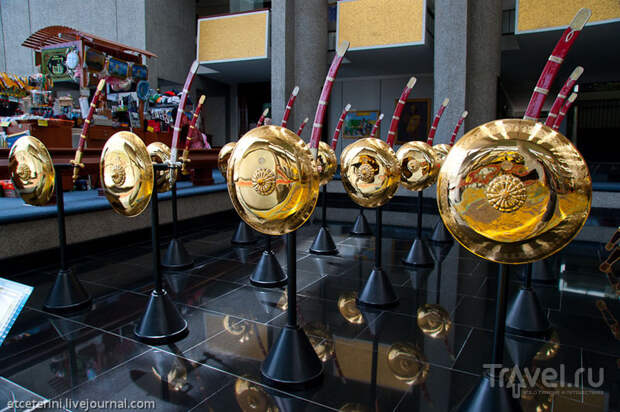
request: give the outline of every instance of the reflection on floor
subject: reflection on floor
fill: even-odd
[[[498,266],[473,256],[457,244],[434,247],[435,268],[417,270],[400,264],[409,247],[413,230],[384,228],[383,263],[400,298],[400,305],[388,310],[357,310],[354,299],[372,268],[374,240],[349,237],[347,225],[330,226],[341,255],[333,257],[316,257],[306,252],[319,227],[307,224],[298,234],[298,316],[325,364],[325,375],[319,386],[294,392],[269,387],[260,377],[259,366],[286,321],[284,289],[256,289],[247,281],[259,258],[265,240],[246,248],[232,247],[228,241],[237,222],[230,221],[185,234],[183,240],[198,264],[188,271],[166,273],[167,286],[189,324],[190,335],[174,345],[154,347],[137,342],[132,331],[143,310],[152,285],[149,240],[73,261],[73,268],[94,298],[93,306],[82,313],[63,318],[45,313],[40,309],[55,276],[54,262],[42,262],[42,269],[7,276],[36,288],[0,352],[0,401],[12,400],[11,396],[56,401],[102,400],[155,401],[156,410],[245,411],[303,411],[326,410],[357,411],[451,411],[476,384],[490,356]],[[601,244],[575,242],[534,270],[558,275],[554,282],[534,286],[554,328],[547,339],[505,338],[506,366],[565,369],[566,378],[564,386],[521,392],[522,405],[526,411],[620,410],[620,347],[594,303],[602,297],[613,315],[620,316],[620,305],[597,267],[603,252]],[[417,309],[425,304],[440,304],[450,315],[452,323],[446,335],[418,327]],[[510,296],[520,287],[521,267],[511,267]],[[593,368],[595,379],[572,379],[579,368]],[[272,242],[280,263],[286,263],[283,240]],[[52,410],[82,410],[74,404],[50,403]],[[604,368],[604,381],[598,386],[599,368]]]

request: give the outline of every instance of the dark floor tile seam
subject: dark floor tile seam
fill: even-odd
[[[206,410],[205,409],[198,409],[201,408],[206,403],[208,407],[208,402],[209,400],[217,395],[225,389],[229,387],[230,383],[226,383],[220,388],[211,395],[205,399],[201,401],[196,405],[187,411],[189,412],[202,410]],[[207,409],[207,410],[211,410],[209,409],[211,408]]]
[[[198,346],[206,343],[210,340],[224,333],[229,333],[224,329],[220,331],[188,348],[181,351],[182,354],[188,353],[190,351],[197,348]],[[171,350],[163,349],[164,346],[168,348],[169,344],[164,344],[166,345],[157,346],[157,348],[173,355],[178,356],[179,354]],[[244,321],[243,319],[240,319],[231,326],[235,326]],[[198,362],[194,360],[194,362],[200,363]],[[233,316],[232,314],[228,316]],[[183,342],[182,341],[177,342]],[[190,333],[191,335],[191,330]]]
[[[81,283],[85,286],[89,285],[107,288],[109,289],[113,289],[116,291],[127,293],[130,293],[142,296],[149,296],[151,288],[148,293],[144,292],[140,292],[136,290],[127,289],[116,286],[111,286],[108,284],[101,283],[96,280],[83,280],[79,282]],[[88,288],[86,288],[87,290],[88,292]]]
[[[473,333],[474,328],[471,328],[471,326],[469,332],[457,354],[456,353],[455,358],[453,362],[453,365],[457,365],[456,364],[460,357],[470,338]]]
[[[392,411],[395,412],[397,412],[399,407],[404,400],[410,392],[408,388],[407,390],[403,391],[403,394],[400,399],[395,406]]]

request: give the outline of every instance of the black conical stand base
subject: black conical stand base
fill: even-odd
[[[416,238],[413,243],[406,257],[401,260],[405,265],[416,266],[429,267],[434,265],[434,261],[431,253],[429,247],[424,240],[420,238]]]
[[[260,287],[270,288],[282,286],[287,282],[288,278],[282,269],[282,268],[274,254],[271,250],[265,250],[262,254],[255,271],[254,271],[250,277],[251,284]]]
[[[458,409],[459,412],[517,412],[522,411],[518,398],[514,398],[510,390],[505,384],[500,385],[500,382],[485,374],[476,388],[465,400]]]
[[[261,372],[266,379],[278,384],[295,385],[303,386],[312,384],[319,380],[323,371],[323,365],[313,348],[305,332],[300,327],[285,326],[282,330],[278,338],[261,367]]]
[[[550,328],[549,322],[534,290],[530,288],[521,288],[509,308],[506,318],[506,332],[517,335],[528,336],[541,336],[547,334]]]
[[[338,254],[338,249],[337,251],[336,245],[327,227],[322,226],[319,231],[308,252],[312,254],[325,255],[333,255]]]
[[[358,302],[365,305],[377,307],[387,307],[396,305],[399,300],[387,275],[383,269],[374,267],[365,285],[358,298]]]
[[[92,301],[91,297],[80,282],[73,274],[70,269],[64,270],[60,269],[54,283],[43,306],[44,310],[51,312],[69,312],[78,311],[88,306]]]
[[[432,235],[430,241],[438,243],[452,243],[454,240],[452,236],[446,228],[441,218],[440,218],[435,227]]]
[[[189,254],[186,249],[181,240],[176,238],[172,238],[170,242],[167,250],[162,260],[161,265],[164,267],[172,269],[177,269],[188,268],[194,264],[194,260]]]
[[[357,217],[350,233],[352,236],[365,237],[372,236],[372,232],[369,224],[364,214],[360,213]]]
[[[241,221],[238,226],[231,240],[231,243],[240,245],[256,243],[257,239],[255,232],[243,221]]]
[[[181,317],[176,307],[165,290],[159,292],[154,289],[151,293],[145,312],[135,330],[135,334],[138,339],[147,343],[158,345],[175,342],[185,337],[188,333],[188,328],[187,321]]]

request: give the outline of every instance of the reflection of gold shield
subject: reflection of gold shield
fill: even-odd
[[[425,357],[416,347],[409,343],[394,343],[388,351],[387,356],[388,366],[394,376],[398,379],[412,386],[423,384],[426,380],[430,367]]]
[[[317,355],[322,362],[325,362],[331,359],[335,356],[335,348],[332,334],[326,325],[320,322],[316,321],[307,324],[303,327],[314,350]]]
[[[275,405],[273,400],[262,387],[254,383],[239,377],[234,384],[235,397],[239,406],[243,412],[276,412],[279,410]]]
[[[363,138],[347,146],[343,151],[340,159],[342,180],[345,189],[353,201],[362,207],[373,208],[384,205],[394,196],[400,181],[400,168],[395,153],[389,145],[380,139],[372,138]]]
[[[449,313],[441,306],[436,304],[425,304],[417,309],[417,322],[418,326],[426,336],[428,336],[434,339],[438,338],[443,339],[449,332],[451,330],[452,324]]]
[[[332,178],[336,171],[337,167],[337,161],[336,156],[334,152],[330,146],[322,140],[319,144],[319,148],[316,161],[320,167],[316,167],[319,171],[320,185],[324,185],[328,183]]]
[[[346,292],[338,297],[338,308],[340,313],[349,323],[354,324],[358,324],[360,325],[364,323],[364,319],[362,314],[357,305],[356,298],[357,300],[357,292]]]
[[[153,142],[147,146],[147,150],[154,164],[155,163],[167,163],[170,158],[170,148],[165,144],[161,142]],[[158,193],[161,193],[169,191],[177,177],[177,170],[174,169],[172,182],[170,179],[170,170],[160,170],[155,172],[157,175],[157,189]]]
[[[291,232],[303,225],[313,212],[318,197],[319,179],[314,169],[310,151],[304,142],[293,131],[277,126],[261,126],[246,133],[236,144],[228,163],[227,178],[228,191],[234,207],[242,219],[257,231],[272,235],[279,235]]]
[[[560,250],[579,232],[589,214],[591,202],[591,180],[586,163],[574,146],[561,134],[542,124],[526,120],[510,119],[490,122],[471,130],[451,149],[439,174],[437,185],[439,210],[446,227],[463,246],[479,256],[500,263],[527,263],[542,259]]]
[[[115,133],[109,138],[102,150],[100,161],[100,179],[106,197],[115,211],[120,214],[131,217],[139,215],[148,205],[153,191],[153,167],[151,158],[143,141],[135,134],[125,131]]]
[[[229,159],[236,144],[235,142],[229,142],[223,146],[220,150],[218,154],[218,168],[224,178],[226,179],[228,164]]]
[[[436,159],[435,154],[431,146],[424,142],[418,141],[413,141],[406,143],[400,147],[396,154],[401,170],[401,184],[407,189],[411,191],[420,191],[430,186],[435,182],[439,169],[439,165]]]
[[[36,206],[46,205],[51,200],[54,189],[54,184],[55,172],[52,160],[48,151],[41,141],[32,136],[23,136],[14,143],[9,154],[9,173],[16,190],[25,203]]]
[[[433,146],[432,145],[433,152],[434,151],[437,162],[439,168],[443,165],[444,161],[448,154],[452,146],[448,144],[438,144]]]

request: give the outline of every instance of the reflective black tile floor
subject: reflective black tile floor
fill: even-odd
[[[149,240],[125,247],[118,245],[72,262],[73,269],[94,299],[91,307],[79,313],[61,316],[45,313],[41,308],[56,274],[54,262],[41,262],[40,269],[4,274],[11,279],[36,287],[0,351],[0,401],[21,400],[48,402],[49,410],[85,410],[78,402],[140,401],[144,407],[163,411],[453,411],[477,384],[491,358],[495,312],[498,266],[473,256],[457,244],[432,246],[435,265],[429,268],[406,267],[402,262],[408,251],[413,230],[385,227],[382,245],[382,263],[399,298],[399,305],[383,310],[357,307],[354,298],[367,280],[374,263],[374,238],[350,238],[347,225],[333,224],[330,228],[340,252],[337,256],[312,256],[306,252],[319,227],[308,224],[299,231],[297,247],[297,317],[324,363],[324,376],[318,385],[301,390],[273,386],[261,378],[260,366],[287,321],[287,295],[284,288],[260,289],[248,283],[266,243],[265,237],[249,247],[233,247],[228,243],[237,221],[230,220],[183,234],[184,244],[197,263],[189,270],[164,272],[166,288],[189,325],[190,335],[173,345],[153,346],[138,342],[133,332],[153,287]],[[546,276],[549,281],[533,285],[553,330],[543,337],[525,338],[507,334],[504,344],[504,366],[563,372],[567,378],[554,387],[525,386],[519,394],[525,411],[599,411],[620,410],[620,344],[595,304],[601,298],[614,316],[620,316],[620,303],[597,266],[605,253],[600,243],[574,242],[558,254],[533,268],[535,276]],[[439,304],[450,315],[451,325],[444,335],[418,327],[417,310],[426,304]],[[510,267],[509,295],[511,300],[520,289],[523,267]],[[280,263],[286,268],[285,242],[275,237],[271,243]],[[117,410],[119,405],[105,404],[101,410]]]

